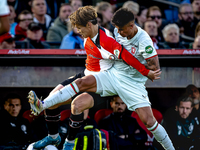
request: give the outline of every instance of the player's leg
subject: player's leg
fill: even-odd
[[[79,95],[72,101],[71,106],[71,114],[70,119],[69,126],[67,134],[67,137],[63,146],[63,150],[72,150],[74,145],[74,141],[77,133],[78,133],[84,119],[83,111],[90,108],[94,106],[94,100],[92,96],[90,94],[86,93],[83,93]]]
[[[58,125],[60,118],[60,111],[59,106],[68,104],[68,102],[64,102],[53,106],[48,109],[47,109],[44,111],[46,124],[47,124],[48,131],[48,135],[42,139],[34,143],[33,148],[37,149],[41,149],[47,146],[48,145],[53,145],[58,146],[60,144],[61,140],[61,138],[58,132]],[[55,88],[53,89],[49,95],[50,95],[58,90],[59,90],[64,87],[64,86],[60,84]]]
[[[60,118],[60,111],[59,106],[69,104],[71,103],[71,98],[70,100],[62,103],[57,104],[45,110],[45,118],[48,130],[48,136],[47,136],[41,140],[34,143],[33,147],[39,149],[43,148],[48,145],[50,144],[58,146],[61,141],[61,138],[58,132],[58,126]],[[64,81],[53,89],[50,93],[48,97],[55,93],[57,91],[61,89],[66,85],[70,83],[76,79],[80,77],[84,76],[84,72],[83,71],[79,73],[72,77],[71,77]]]
[[[69,102],[72,97],[80,92],[86,92],[84,91],[91,92],[96,92],[96,80],[94,76],[93,75],[89,75],[84,77],[76,79],[75,81],[50,95],[43,101],[41,101],[37,98],[35,93],[33,91],[29,92],[29,96],[28,96],[32,109],[35,114],[39,114],[42,111],[59,103],[65,102],[65,101]]]
[[[158,123],[153,115],[152,111],[150,106],[148,107],[142,107],[138,108],[135,110],[138,115],[143,123],[144,123],[147,128],[154,136],[157,141],[167,150],[175,150],[171,141],[165,129]]]

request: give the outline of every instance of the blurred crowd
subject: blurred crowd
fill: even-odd
[[[135,16],[135,24],[139,26],[147,32],[152,39],[153,42],[156,49],[180,49],[184,48],[193,49],[198,49],[200,45],[200,22],[199,24],[200,16],[200,0],[168,0],[169,3],[163,4],[161,0],[160,3],[147,3],[143,0],[139,1],[135,0],[125,1],[116,0],[98,1],[93,0],[85,2],[81,0],[7,0],[10,11],[9,19],[10,25],[10,32],[0,36],[0,49],[27,48],[46,49],[50,48],[63,49],[83,49],[83,39],[78,33],[76,28],[72,28],[68,19],[69,15],[80,7],[87,5],[92,5],[98,13],[98,23],[103,27],[108,29],[112,34],[114,30],[114,26],[112,24],[111,19],[115,11],[122,7],[126,8],[132,11]]]

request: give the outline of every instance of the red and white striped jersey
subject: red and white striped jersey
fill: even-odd
[[[108,30],[104,28],[100,27],[99,26],[99,31],[97,35],[92,39],[88,37],[89,38],[84,39],[84,46],[87,54],[86,65],[86,69],[90,71],[97,72],[104,70],[106,70],[112,67],[114,63],[114,60],[118,59],[120,56],[120,52],[122,51],[123,47],[117,42],[115,40],[110,34]]]
[[[1,17],[9,15],[10,11],[9,12],[9,8],[7,4],[7,0],[0,0],[0,17]]]

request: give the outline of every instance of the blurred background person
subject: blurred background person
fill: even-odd
[[[10,15],[9,15],[10,29],[9,33],[13,35],[15,35],[15,27],[17,26],[17,22],[15,22],[16,14],[13,6],[11,5],[9,5]]]
[[[84,45],[83,44],[84,40],[82,36],[77,32],[77,28],[73,28],[72,31],[65,36],[64,37],[61,43],[60,49],[84,49]]]
[[[34,20],[33,21],[37,23],[39,23],[39,24],[41,27],[43,31],[43,39],[46,40],[46,36],[49,28],[50,27],[52,22],[53,22],[52,18],[48,15],[47,14],[47,10],[46,1],[44,0],[32,0],[32,3],[31,8],[34,18],[33,18]]]
[[[195,35],[195,29],[198,22],[195,18],[194,20],[194,14],[192,9],[192,5],[187,3],[182,3],[184,4],[180,4],[178,16],[179,19],[178,20],[176,23],[179,27],[180,29],[180,33],[182,40],[182,41],[189,42],[193,42]]]
[[[29,24],[27,31],[27,37],[24,41],[28,43],[27,49],[28,48],[35,49],[39,48],[44,49],[46,49],[50,48],[49,43],[48,45],[45,41],[41,41],[42,35],[43,35],[43,31],[42,29],[38,23],[33,22]]]
[[[30,5],[29,4],[31,0],[7,0],[8,4],[8,5],[12,5],[14,8],[17,16],[18,18],[18,16],[23,10],[27,10],[31,11]]]
[[[136,17],[135,20],[136,25],[140,26],[142,29],[144,27],[144,23],[147,19],[146,14],[147,16],[147,11],[148,9],[144,6],[139,6],[139,12],[138,12]]]
[[[167,49],[178,48],[176,49],[186,48],[182,43],[181,45],[180,38],[180,33],[179,33],[180,31],[178,25],[174,23],[175,24],[169,24],[165,26],[163,30],[162,30],[165,41],[166,42],[160,43],[158,44],[159,48]]]
[[[192,98],[193,106],[196,110],[198,110],[199,115],[200,113],[200,109],[199,105],[200,101],[200,93],[197,87],[193,84],[189,84],[186,88],[186,94],[190,95],[188,96]]]
[[[21,12],[18,16],[18,23],[15,29],[15,39],[16,41],[20,41],[24,40],[27,36],[27,32],[28,26],[32,21],[33,23],[33,16],[31,12],[27,10],[25,10]]]
[[[15,150],[21,150],[26,149],[27,146],[32,142],[33,138],[32,129],[28,120],[22,117],[22,112],[21,114],[22,107],[21,102],[21,98],[18,94],[14,93],[10,93],[6,95],[6,96],[3,100],[3,108],[1,112],[0,110],[0,117],[2,121],[0,125],[0,134],[3,136],[0,136],[0,149],[6,150],[4,149]]]
[[[176,104],[175,109],[171,109],[165,113],[163,119],[162,124],[165,128],[169,135],[169,136],[173,142],[173,144],[176,150],[192,150],[192,149],[196,150],[200,149],[199,144],[200,140],[199,135],[200,135],[199,124],[199,117],[198,113],[194,110],[193,106],[192,98],[187,95],[184,95],[179,98],[178,99]],[[157,149],[161,150],[164,148],[158,147],[156,146]]]
[[[59,16],[56,19],[53,24],[49,29],[47,35],[47,41],[50,42],[61,42],[64,36],[70,32],[70,27],[68,18],[69,16],[72,12],[73,11],[71,5],[67,3],[63,3],[60,8]]]
[[[192,48],[191,46],[190,49],[200,49],[200,35],[198,36],[197,36],[192,44]]]
[[[157,44],[158,44],[158,40],[156,38],[158,35],[158,30],[156,22],[153,20],[146,20],[148,21],[144,22],[144,30],[148,33],[151,38],[155,49],[158,49],[159,48]]]
[[[200,20],[200,0],[190,0],[190,3],[192,4],[193,14],[194,12],[194,16],[199,22]]]
[[[15,41],[13,37],[8,33],[3,33],[5,34],[0,35],[0,49],[14,49],[16,45],[15,46]]]
[[[147,140],[147,133],[141,127],[138,123],[137,120],[127,113],[127,105],[123,102],[119,96],[115,96],[111,99],[110,104],[110,105],[113,111],[111,114],[99,121],[99,128],[102,129],[109,131],[111,130],[112,131],[116,134],[117,138],[117,143],[119,147],[119,150],[147,150],[147,147],[145,147],[145,143]]]
[[[102,27],[106,28],[107,29],[112,33],[113,33],[114,29],[114,27],[111,23],[111,19],[113,15],[113,12],[111,4],[107,2],[101,1],[103,2],[98,3],[96,7],[96,11],[101,14],[102,14],[102,19],[103,17],[102,23]]]
[[[163,18],[162,15],[162,13],[159,7],[157,6],[152,6],[148,8],[147,15],[147,20],[154,20],[157,24],[158,30],[158,34],[157,38],[158,42],[164,42],[164,40],[162,32],[163,27],[167,24],[166,23]]]
[[[73,11],[76,11],[78,8],[83,6],[83,4],[82,0],[71,0],[71,3],[70,3],[73,9]]]
[[[126,8],[133,12],[134,16],[136,17],[139,11],[139,7],[138,3],[131,1],[127,1],[123,4],[122,8]]]
[[[8,32],[9,32],[10,28],[9,16],[10,10],[9,12],[9,8],[7,4],[7,0],[1,0],[0,3],[0,35],[5,33]]]

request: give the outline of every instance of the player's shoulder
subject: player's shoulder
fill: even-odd
[[[113,34],[107,29],[100,26],[99,29],[100,29],[100,33],[103,34],[105,35],[103,36],[107,36],[106,37],[114,39]]]

